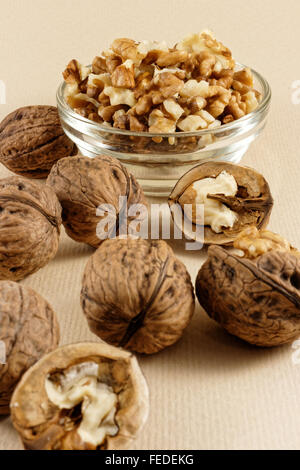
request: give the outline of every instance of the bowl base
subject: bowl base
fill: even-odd
[[[116,158],[126,167],[129,172],[133,174],[142,188],[146,196],[152,197],[167,198],[171,192],[180,177],[197,165],[206,161],[212,161],[211,157],[207,159],[198,157],[196,161],[192,159],[196,157],[193,155],[186,155],[187,159],[192,163],[172,166],[168,163],[164,164],[161,163],[157,164],[142,165],[137,162],[132,162],[132,156],[112,152],[103,148],[102,153]],[[222,161],[234,163],[238,164],[249,147],[246,145],[236,151],[226,155],[213,158],[214,161]],[[77,145],[80,154],[92,158],[98,154],[85,147]]]

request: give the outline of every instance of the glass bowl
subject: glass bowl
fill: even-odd
[[[238,163],[251,144],[261,132],[265,126],[271,98],[271,91],[268,82],[256,71],[252,70],[254,78],[254,87],[263,94],[261,101],[255,110],[242,118],[214,129],[208,129],[195,132],[179,132],[164,134],[155,134],[147,132],[134,132],[106,126],[89,120],[74,112],[64,99],[65,83],[60,84],[57,93],[57,104],[63,129],[70,139],[77,145],[79,152],[83,155],[91,157],[101,154],[111,155],[119,159],[138,180],[146,195],[162,197],[168,196],[179,178],[185,173],[199,163],[207,160],[224,161]],[[235,69],[239,70],[246,67],[238,63]]]

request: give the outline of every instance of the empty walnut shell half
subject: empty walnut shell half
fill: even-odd
[[[102,339],[113,345],[120,346],[135,352],[149,354],[157,352],[174,343],[181,337],[194,312],[194,293],[189,274],[183,264],[175,256],[171,248],[163,241],[151,241],[140,239],[119,239],[106,240],[90,258],[85,269],[81,294],[81,301],[82,307],[92,331]]]
[[[0,340],[4,350],[3,364],[0,364],[0,414],[9,414],[9,402],[14,389],[24,372],[28,369],[45,354],[57,347],[59,340],[59,328],[55,314],[48,302],[33,290],[27,287],[11,281],[0,281]]]
[[[175,224],[181,227],[183,220],[188,218],[193,226],[182,229],[185,234],[193,238],[194,226],[198,225],[203,226],[203,233],[196,239],[207,244],[230,245],[241,231],[249,226],[255,226],[260,229],[267,225],[273,205],[273,201],[268,184],[262,175],[248,167],[222,162],[205,162],[195,167],[184,175],[177,183],[169,197],[169,204]],[[202,204],[204,208],[204,218],[198,219],[196,211],[197,204]],[[187,205],[183,213],[184,205]]]
[[[129,446],[143,426],[148,416],[149,402],[147,385],[135,357],[130,353],[103,343],[79,343],[61,347],[44,357],[25,374],[14,392],[11,402],[11,413],[13,424],[21,436],[25,449],[38,450],[106,450],[121,449]]]
[[[55,256],[58,247],[61,219],[61,208],[58,200],[53,190],[45,185],[40,185],[19,177],[13,176],[0,180],[0,279],[19,280],[43,267],[47,262]]]
[[[0,124],[0,162],[13,172],[20,175],[32,178],[43,178],[47,176],[53,164],[62,157],[73,155],[77,152],[76,147],[72,141],[65,135],[60,123],[57,107],[40,105],[38,106],[29,106],[18,109],[8,115]]]
[[[135,179],[117,159],[105,155],[92,158],[78,156],[71,159],[66,158],[59,161],[52,169],[47,182],[55,191],[62,206],[63,210],[62,214],[64,226],[68,235],[76,241],[86,243],[94,247],[99,246],[103,241],[97,232],[97,226],[106,215],[105,209],[102,215],[97,210],[98,206],[106,207],[110,206],[114,209],[116,217],[113,228],[118,236],[119,214],[128,207],[137,204],[147,205],[142,190]],[[135,217],[128,217],[129,222]],[[124,200],[118,199],[124,196]]]
[[[196,281],[196,293],[200,303],[210,317],[214,319],[230,333],[254,345],[270,347],[290,342],[300,336],[300,257],[298,252],[279,236],[267,231],[258,232],[256,228],[252,228],[249,239],[249,229],[241,234],[236,244],[237,250],[227,250],[222,247],[212,246],[208,248],[208,258],[200,269]]]

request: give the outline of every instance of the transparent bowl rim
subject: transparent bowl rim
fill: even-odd
[[[64,81],[59,85],[56,96],[58,106],[60,111],[61,111],[78,121],[88,125],[96,131],[99,131],[116,135],[144,137],[148,138],[157,137],[175,137],[179,138],[184,137],[199,137],[203,135],[210,134],[216,135],[221,134],[225,131],[230,131],[238,129],[242,125],[246,124],[254,119],[261,114],[269,106],[271,98],[271,89],[269,84],[265,78],[257,71],[243,64],[236,62],[236,66],[240,68],[249,68],[257,81],[259,82],[262,88],[262,99],[257,108],[250,113],[230,123],[221,125],[220,127],[213,129],[208,129],[197,131],[188,132],[178,131],[171,133],[161,133],[137,132],[110,127],[97,123],[86,118],[75,112],[67,103],[64,98],[64,92],[66,85]]]

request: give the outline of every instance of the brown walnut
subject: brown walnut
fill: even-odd
[[[144,424],[148,415],[149,401],[147,384],[136,359],[132,354],[104,343],[79,343],[61,347],[44,357],[25,374],[16,389],[11,401],[11,413],[13,424],[21,436],[25,449],[38,450],[106,450],[121,449],[129,446]],[[50,393],[54,389],[61,398],[65,395],[64,403],[54,404],[55,398]]]
[[[47,262],[55,256],[58,247],[61,219],[61,208],[58,200],[52,188],[34,183],[20,177],[13,176],[0,180],[0,279],[19,280],[43,267]]]
[[[210,317],[214,319],[230,333],[254,345],[270,347],[290,342],[300,336],[300,259],[299,252],[291,247],[279,236],[267,231],[262,231],[261,236],[254,236],[249,242],[249,231],[245,230],[244,238],[242,233],[235,249],[227,250],[222,247],[212,246],[208,248],[208,258],[199,271],[196,281],[196,293],[200,303]]]
[[[273,204],[273,200],[268,183],[263,176],[251,168],[224,162],[205,162],[195,167],[180,178],[170,195],[168,201],[175,223],[181,224],[183,215],[181,211],[174,211],[173,205],[182,206],[185,204],[191,204],[194,210],[197,195],[192,185],[196,182],[208,178],[216,178],[224,171],[229,175],[233,176],[237,185],[237,191],[235,195],[231,196],[220,194],[208,194],[207,199],[216,201],[228,208],[236,214],[236,219],[232,227],[222,227],[221,231],[217,233],[208,225],[204,225],[204,243],[208,244],[227,245],[231,245],[240,232],[249,226],[255,226],[259,229],[265,227],[268,222],[271,212]]]
[[[62,157],[73,155],[77,153],[75,144],[64,134],[56,107],[39,105],[41,106],[29,106],[18,109],[8,115],[0,124],[0,162],[13,172],[20,175],[32,178],[43,178],[47,176],[53,164]]]
[[[96,232],[98,224],[105,215],[97,215],[96,210],[101,204],[108,204],[112,205],[117,216],[114,227],[118,235],[119,209],[119,196],[127,196],[127,207],[134,204],[142,204],[146,206],[146,201],[142,190],[135,179],[117,159],[102,155],[93,158],[77,156],[70,159],[66,158],[61,160],[53,167],[46,183],[54,189],[63,208],[62,216],[64,226],[68,235],[76,241],[86,243],[94,247],[99,246],[103,240],[98,237]],[[127,208],[122,206],[122,210]],[[128,221],[132,220],[128,216]]]
[[[57,347],[59,340],[59,328],[55,314],[49,304],[37,293],[33,290],[27,287],[11,281],[0,281],[0,339],[5,348],[4,350],[5,354],[4,364],[0,365],[0,414],[9,414],[9,402],[14,389],[24,372],[45,354]]]
[[[151,241],[140,239],[119,239],[105,241],[90,258],[86,266],[84,274],[81,295],[81,301],[82,307],[92,331],[102,339],[113,345],[120,346],[135,352],[149,354],[157,352],[174,343],[181,337],[194,312],[194,293],[189,274],[183,264],[175,256],[171,248],[163,241]]]

